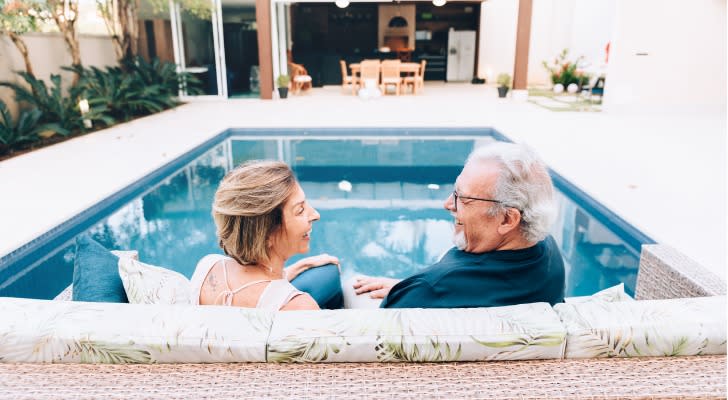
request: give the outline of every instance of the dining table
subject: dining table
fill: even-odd
[[[399,66],[400,66],[400,75],[404,77],[409,76],[413,76],[417,75],[421,67],[421,63],[407,62],[401,62]],[[360,78],[361,64],[359,63],[351,63],[349,66],[351,70],[351,75],[354,82],[358,82]],[[413,87],[413,93],[416,93],[416,88]]]
[[[400,65],[400,74],[415,74],[419,71],[420,63],[408,62],[402,62]],[[358,77],[360,72],[360,63],[350,63],[349,66],[351,70],[352,76]]]

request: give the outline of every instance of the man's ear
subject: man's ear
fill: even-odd
[[[502,235],[504,235],[519,227],[521,220],[521,215],[520,211],[514,208],[506,208],[506,211],[503,216],[498,227],[498,232]]]

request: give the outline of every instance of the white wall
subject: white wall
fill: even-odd
[[[543,60],[551,60],[565,48],[570,47],[573,22],[573,13],[575,0],[533,0],[531,31],[529,50],[528,77],[528,85],[550,85],[550,77],[542,65]]]
[[[528,85],[551,85],[550,78],[542,63],[545,59],[550,62],[565,48],[569,49],[569,58],[573,60],[580,56],[584,56],[586,70],[593,73],[604,70],[605,46],[612,38],[616,5],[616,0],[592,0],[588,1],[564,0],[534,0],[533,7],[529,60]]]
[[[550,85],[550,77],[542,65],[543,60],[551,60],[565,48],[570,49],[569,57],[573,59],[583,55],[593,70],[603,66],[605,45],[611,40],[616,6],[616,0],[591,0],[587,2],[574,0],[534,0],[533,3],[529,52],[528,85]],[[479,75],[486,78],[488,68],[493,71],[492,80],[502,71],[513,75],[518,7],[518,2],[514,0],[490,0],[483,3],[481,10],[481,31]]]
[[[603,66],[605,61],[605,46],[613,39],[617,0],[591,0],[587,2],[583,1],[574,1],[574,12],[570,46],[569,47],[571,54],[576,57],[581,56],[585,56],[585,61],[595,67]]]
[[[636,105],[641,110],[659,110],[704,111],[724,114],[726,107],[726,0],[695,0],[688,2],[673,0],[647,0],[639,1],[617,0],[615,35],[612,42],[605,89],[604,108],[609,111],[634,110]]]
[[[478,76],[487,79],[489,83],[494,82],[499,73],[507,73],[512,76],[514,71],[515,48],[518,4],[516,0],[490,0],[482,3],[481,11],[480,35],[478,65]]]
[[[61,73],[61,66],[71,65],[71,58],[61,35],[57,33],[31,33],[22,36],[28,47],[30,57],[35,75],[48,81],[51,74]],[[81,57],[85,66],[96,66],[100,67],[113,65],[117,63],[110,37],[94,35],[79,35]],[[21,56],[14,44],[7,37],[3,36],[0,39],[0,81],[18,81],[18,77],[13,71],[25,70],[25,65]],[[0,88],[0,98],[8,103],[15,112],[12,92],[6,88]],[[63,82],[70,82],[70,73],[62,72]]]

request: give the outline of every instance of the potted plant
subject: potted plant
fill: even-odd
[[[289,89],[290,77],[287,75],[279,75],[277,79],[278,90],[280,97],[281,98],[283,99],[287,98],[288,91]]]
[[[579,65],[583,63],[584,57],[580,56],[573,61],[568,58],[569,50],[565,49],[550,63],[544,60],[542,64],[549,74],[552,82],[555,88],[560,84],[562,88],[568,88],[572,83],[577,85],[577,91],[588,84],[591,78],[590,75],[579,69]],[[555,93],[560,93],[557,89]]]
[[[505,98],[509,90],[511,83],[511,78],[509,74],[503,73],[498,75],[497,80],[498,88],[498,92],[499,98]]]

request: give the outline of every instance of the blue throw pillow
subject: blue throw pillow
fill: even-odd
[[[119,258],[89,236],[85,234],[77,237],[73,277],[73,290],[72,301],[100,302],[129,303],[118,270],[118,262]]]
[[[321,309],[339,309],[343,308],[343,295],[339,269],[335,264],[327,264],[327,265],[311,268],[301,273],[291,281],[291,284],[298,289],[311,295],[318,304]]]

